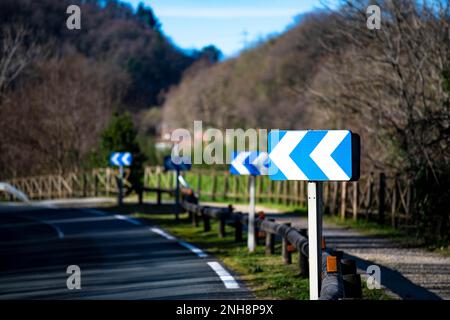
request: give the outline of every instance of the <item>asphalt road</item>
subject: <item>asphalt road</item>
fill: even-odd
[[[0,299],[247,299],[252,297],[251,293],[213,258],[170,236],[151,226],[145,225],[141,221],[96,210],[84,209],[8,206],[0,206]],[[81,289],[68,290],[66,282],[69,276],[66,272],[69,265],[78,265],[81,271]]]

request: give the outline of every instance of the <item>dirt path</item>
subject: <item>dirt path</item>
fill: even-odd
[[[324,223],[323,233],[327,242],[327,246],[345,251],[345,256],[357,260],[359,272],[365,274],[368,266],[374,264],[380,266],[381,272],[381,283],[387,292],[402,299],[450,299],[450,258],[418,248],[404,248],[388,239],[365,235],[353,229],[328,223]],[[291,222],[293,226],[307,228],[307,218],[294,214],[285,214],[276,210],[257,206],[257,210],[265,211],[267,216],[281,222]],[[246,212],[248,207],[244,205],[235,205],[236,210]]]

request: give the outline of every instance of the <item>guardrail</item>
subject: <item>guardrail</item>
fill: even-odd
[[[356,261],[348,259],[343,259],[343,252],[339,251],[327,250],[323,240],[322,269],[322,279],[320,296],[320,300],[354,299],[362,299],[361,280],[360,275],[357,274]],[[275,243],[277,239],[281,239],[282,243],[282,259],[283,263],[288,264],[292,263],[292,253],[296,250],[299,254],[298,264],[300,275],[306,277],[309,275],[308,264],[308,238],[306,229],[298,229],[293,227],[288,223],[281,224],[266,218],[261,212],[255,220],[255,243],[259,246],[259,240],[265,238],[265,254],[270,255],[275,254]],[[189,213],[193,226],[199,226],[202,220],[205,233],[211,230],[211,219],[218,219],[218,237],[226,237],[226,225],[234,227],[235,242],[243,242],[243,236],[244,226],[248,224],[248,220],[247,216],[241,212],[235,212],[233,206],[221,207],[203,206],[197,203],[188,201],[181,201],[182,209]]]
[[[19,190],[13,186],[7,183],[4,183],[0,182],[0,191],[3,192],[4,192],[10,195],[10,200],[13,200],[14,198],[27,203],[30,201],[27,195],[23,192]]]
[[[384,223],[390,222],[393,227],[408,226],[414,222],[413,216],[414,191],[410,182],[407,178],[399,176],[387,176],[383,173],[362,175],[359,182],[331,182],[324,185],[323,201],[325,211],[335,215],[339,214],[342,219],[349,217],[355,220],[360,218],[377,221]],[[70,173],[8,179],[3,181],[25,192],[33,200],[79,197],[113,196],[118,193],[116,178],[117,172],[111,168],[99,168],[85,171],[79,171]],[[230,201],[248,201],[248,177],[232,175],[224,171],[194,169],[183,173],[186,180],[203,199]],[[258,176],[256,180],[257,200],[283,204],[305,206],[307,198],[305,181],[273,181],[264,176]],[[175,183],[174,172],[165,172],[163,167],[156,166],[145,168],[144,175],[143,191],[158,192],[154,190],[165,190],[169,192],[175,189]],[[129,175],[129,170],[125,170],[125,176]]]

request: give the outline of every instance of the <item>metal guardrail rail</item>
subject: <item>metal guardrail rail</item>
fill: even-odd
[[[29,203],[30,201],[27,195],[23,192],[19,190],[13,186],[7,183],[0,182],[0,191],[3,192],[7,193],[13,197],[23,202]]]
[[[355,260],[343,259],[343,253],[339,251],[328,250],[323,246],[322,267],[322,280],[321,285],[320,300],[357,299],[362,298],[361,281],[360,275],[357,272]],[[304,276],[308,276],[308,243],[307,230],[294,228],[288,224],[281,224],[269,219],[266,219],[262,214],[255,221],[256,230],[255,235],[259,239],[261,234],[264,234],[265,240],[265,250],[266,254],[274,254],[275,242],[277,237],[282,239],[282,253],[284,263],[292,263],[291,253],[296,250],[299,254],[299,262],[300,275]],[[181,202],[182,208],[189,213],[191,219],[194,226],[199,226],[200,220],[203,220],[204,231],[211,231],[211,226],[210,219],[215,219],[219,221],[218,234],[219,237],[225,237],[226,233],[225,226],[229,225],[235,228],[235,241],[238,242],[244,241],[242,235],[244,226],[248,224],[248,220],[247,216],[241,212],[235,212],[231,204],[227,208],[221,207],[204,206],[197,203],[185,200]],[[254,243],[258,243],[258,239]]]

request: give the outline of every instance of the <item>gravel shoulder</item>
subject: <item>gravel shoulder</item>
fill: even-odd
[[[323,228],[323,234],[329,247],[344,251],[346,257],[356,259],[359,272],[364,276],[369,265],[379,265],[381,272],[381,284],[389,295],[402,299],[435,300],[443,299],[450,300],[450,258],[419,248],[409,248],[403,247],[389,239],[376,236],[369,236],[348,227],[339,226],[325,221]],[[257,210],[265,211],[267,216],[281,222],[291,222],[294,227],[307,228],[307,221],[306,217],[257,206]],[[248,207],[244,205],[234,205],[236,210],[246,212]],[[205,205],[219,205],[221,204],[205,203]]]

